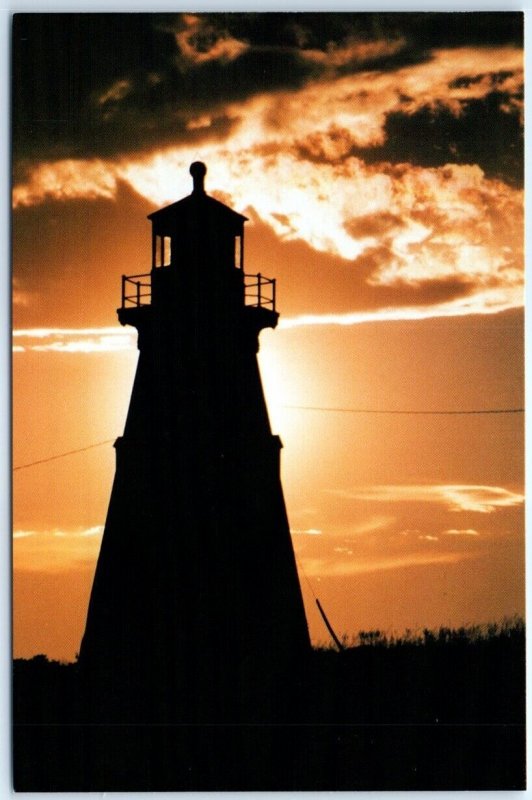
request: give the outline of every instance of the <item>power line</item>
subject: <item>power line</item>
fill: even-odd
[[[318,600],[312,585],[304,569],[302,564],[294,549],[294,555],[296,562],[298,570],[300,570],[309,588],[311,593],[316,601]]]
[[[24,469],[40,464],[42,464],[71,455],[87,451],[87,450],[105,445],[115,441],[114,439],[107,440],[92,444],[85,447],[69,451],[51,456],[25,464],[13,467],[13,471]]]
[[[513,414],[524,413],[525,408],[489,409],[457,410],[397,410],[375,409],[361,409],[337,407],[306,406],[294,405],[280,405],[284,409],[294,410],[364,414],[401,415],[476,415],[499,414]],[[64,452],[25,464],[13,467],[13,471],[24,469],[85,451],[111,443],[115,439],[111,439],[96,443],[78,449]]]
[[[411,415],[472,415],[495,414],[511,414],[524,413],[525,408],[491,409],[455,410],[398,410],[376,409],[362,409],[335,407],[303,406],[296,405],[283,405],[279,407],[286,409],[314,411],[365,414]]]

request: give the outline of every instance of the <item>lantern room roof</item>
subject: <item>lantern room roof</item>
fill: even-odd
[[[189,169],[194,180],[194,187],[191,194],[148,215],[148,219],[152,220],[156,227],[168,227],[194,218],[201,222],[202,218],[206,221],[215,220],[228,227],[240,230],[243,224],[248,218],[238,213],[223,203],[206,194],[203,185],[203,179],[206,172],[206,166],[200,162],[194,162]]]

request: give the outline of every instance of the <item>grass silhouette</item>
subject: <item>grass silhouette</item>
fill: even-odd
[[[519,789],[525,786],[525,626],[522,619],[516,617],[497,623],[405,633],[394,637],[379,631],[361,631],[351,640],[343,639],[344,650],[324,645],[315,648],[297,679],[304,701],[274,724],[188,725],[177,716],[153,725],[86,724],[76,663],[62,664],[42,656],[14,661],[13,694],[15,786],[19,790],[180,790]]]
[[[349,643],[344,636],[343,643],[345,648],[340,654],[329,647],[321,647],[315,651],[315,681],[318,706],[316,717],[322,721],[449,723],[523,723],[525,711],[525,625],[521,618],[515,617],[501,622],[457,628],[441,627],[437,630],[407,631],[401,636],[388,636],[380,631],[362,631]],[[319,686],[329,687],[320,691]]]

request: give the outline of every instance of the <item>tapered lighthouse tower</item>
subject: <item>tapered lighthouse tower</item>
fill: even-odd
[[[80,651],[80,667],[103,714],[110,704],[132,717],[182,716],[194,720],[238,719],[277,713],[310,646],[280,479],[280,438],[271,432],[256,356],[261,329],[276,327],[275,281],[244,273],[243,235],[246,218],[204,193],[205,166],[197,161],[190,167],[194,189],[189,196],[148,216],[152,223],[152,272],[123,278],[119,321],[138,330],[139,360],[123,437],[116,439],[116,473]]]

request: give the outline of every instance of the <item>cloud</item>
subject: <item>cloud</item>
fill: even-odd
[[[480,535],[479,532],[473,529],[450,529],[443,531],[443,535],[460,536],[470,536],[477,537]]]
[[[517,46],[464,48],[433,51],[430,60],[387,71],[382,70],[313,79],[290,89],[272,86],[258,88],[244,99],[213,93],[212,86],[196,86],[196,96],[184,103],[182,98],[170,96],[179,90],[170,83],[163,92],[162,77],[154,83],[152,71],[143,79],[136,77],[138,97],[132,107],[132,80],[123,77],[113,82],[97,95],[97,113],[108,114],[109,103],[115,106],[113,128],[100,138],[106,142],[110,135],[119,136],[122,143],[121,153],[131,159],[133,151],[143,151],[145,156],[163,148],[209,145],[197,140],[198,130],[212,132],[215,118],[223,123],[219,131],[219,146],[231,152],[249,149],[250,143],[270,148],[273,143],[280,151],[319,162],[335,162],[363,152],[364,160],[372,157],[371,150],[382,147],[390,137],[394,146],[378,153],[378,160],[409,161],[429,143],[432,154],[430,161],[423,165],[440,166],[451,160],[452,152],[443,150],[434,137],[445,127],[433,114],[447,110],[456,121],[465,120],[469,126],[484,109],[477,105],[471,114],[469,104],[491,98],[485,110],[490,115],[501,113],[510,119],[522,93],[522,51]],[[485,156],[492,163],[494,152],[503,156],[519,141],[519,130],[514,130],[512,142],[506,137],[501,147],[500,136],[486,147],[483,136],[472,136],[469,128],[463,141],[480,142],[472,161],[481,164]],[[415,137],[415,148],[402,153],[401,126],[408,127],[420,114],[433,115],[423,129],[423,137]],[[468,84],[457,84],[459,77],[473,71],[482,72],[486,79]],[[164,95],[164,109],[157,108],[161,103],[146,95],[148,88]],[[125,144],[136,128],[139,142],[128,152]],[[200,58],[210,58],[209,36],[204,51],[192,50]],[[507,76],[497,83],[497,94],[493,92],[493,75]],[[240,83],[248,67],[243,66],[233,82]],[[458,127],[450,140],[461,143]],[[73,159],[71,154],[60,163],[69,164]],[[144,147],[139,146],[143,131],[146,139]],[[196,24],[210,27],[208,22],[201,20]],[[449,139],[446,129],[440,141]],[[96,170],[100,159],[92,158]],[[108,118],[100,123],[110,127]],[[367,48],[367,41],[358,44]]]
[[[521,90],[512,93],[493,91],[480,98],[461,100],[459,114],[446,104],[441,102],[408,111],[400,107],[386,116],[384,144],[371,150],[353,152],[371,163],[386,160],[411,163],[420,166],[437,166],[447,162],[466,164],[479,164],[489,177],[501,178],[515,185],[523,185],[524,145]],[[488,128],[498,132],[490,141],[490,147],[486,146],[485,132]]]
[[[52,535],[58,537],[77,537],[100,536],[103,534],[104,528],[102,525],[97,525],[89,528],[81,529],[70,530],[66,531],[64,530],[56,529],[51,532]]]
[[[499,295],[498,302],[496,297],[492,295],[487,295],[471,298],[458,299],[447,303],[438,303],[424,307],[403,306],[399,305],[382,309],[378,308],[370,311],[338,313],[314,314],[304,314],[280,320],[278,327],[287,329],[308,326],[320,326],[324,325],[347,326],[369,323],[405,320],[424,320],[432,318],[445,318],[466,316],[472,314],[489,314],[519,307],[522,300],[521,292],[509,297]]]
[[[291,534],[304,535],[321,535],[322,531],[318,529],[313,528],[305,529],[292,529],[291,527],[290,532]]]
[[[112,199],[116,196],[117,184],[115,172],[112,166],[101,160],[85,160],[81,163],[73,158],[54,162],[44,162],[31,169],[29,179],[24,183],[14,187],[12,196],[14,207],[25,206],[30,206],[48,199],[65,201],[81,198],[90,199],[103,198]]]
[[[38,352],[50,352],[71,354],[90,353],[109,353],[136,349],[136,334],[117,326],[105,328],[71,329],[46,328],[24,329],[14,330],[13,335],[16,343],[13,348],[13,353]]]
[[[208,164],[207,188],[237,209],[266,223],[282,242],[305,241],[313,251],[341,259],[346,272],[372,292],[373,319],[407,319],[497,312],[523,305],[523,192],[517,188],[517,167],[522,164],[522,49],[513,43],[493,44],[489,35],[483,47],[466,45],[453,29],[462,46],[442,47],[444,35],[431,34],[432,49],[413,45],[422,24],[416,15],[399,19],[393,36],[386,16],[383,34],[371,14],[357,26],[335,15],[322,17],[327,32],[318,33],[317,17],[288,18],[277,32],[264,17],[189,15],[151,20],[165,36],[164,62],[134,74],[131,69],[106,81],[91,93],[93,114],[110,114],[117,134],[137,130],[139,147],[102,157],[73,157],[20,162],[12,197],[15,209],[47,201],[114,199],[123,183],[158,207],[190,192],[189,163],[200,158]],[[274,83],[231,95],[223,90],[230,80],[224,71],[234,68],[233,83],[249,78],[245,59],[274,51],[296,53],[300,62],[319,62],[323,68],[288,87]],[[177,103],[177,96],[188,79],[168,71],[177,54],[194,73],[199,99]],[[320,324],[352,324],[364,320],[362,308],[341,317],[284,319],[283,325]],[[371,58],[395,58],[405,50],[415,55],[373,70]],[[219,94],[212,89],[216,66],[224,77]],[[416,35],[402,32],[409,18]],[[475,30],[484,16],[469,18]],[[114,131],[107,129],[101,140],[111,139]],[[485,130],[499,132],[487,142]],[[174,134],[156,134],[167,125]],[[146,143],[139,146],[145,126]]]
[[[103,525],[95,525],[87,527],[81,527],[65,529],[61,528],[54,528],[46,530],[14,530],[13,535],[13,565],[15,570],[57,572],[72,569],[81,565],[88,566],[94,566],[99,552],[103,530]]]
[[[459,136],[461,123],[471,128],[471,109],[478,113],[485,109],[480,103],[487,101],[485,112],[499,117],[500,108],[507,117],[514,115],[519,123],[523,75],[522,52],[516,47],[478,49],[468,48],[434,51],[430,60],[421,64],[408,65],[396,70],[358,73],[340,78],[315,81],[296,92],[273,95],[268,121],[273,128],[285,131],[300,156],[326,162],[337,160],[354,153],[372,158],[371,148],[382,148],[390,136],[393,141],[387,150],[377,150],[377,160],[386,160],[396,154],[396,161],[410,160],[402,150],[400,121],[407,127],[416,114],[427,114],[431,118],[432,129],[425,125],[424,133],[429,146],[439,144],[438,114],[450,113],[456,121],[453,134]],[[494,94],[492,82],[481,82],[458,88],[452,81],[465,72],[484,68],[492,75],[493,65],[498,63],[508,76],[504,84],[499,84]],[[474,162],[490,156],[494,149],[500,150],[496,141],[490,149],[480,139],[474,153]],[[442,165],[448,160],[448,153],[433,151],[430,165]],[[414,153],[427,147],[427,142],[418,141]],[[519,141],[518,128],[513,131],[514,141]]]
[[[519,51],[523,38],[521,14],[436,14],[286,13],[204,14],[20,14],[14,21],[14,137],[15,161],[33,160],[142,151],[186,138],[187,122],[200,114],[217,115],[226,103],[245,100],[264,92],[294,90],[326,79],[359,78],[372,103],[374,81],[380,92],[388,75],[399,73],[401,79],[415,69],[422,77],[389,93],[388,101],[395,108],[399,100],[407,109],[417,87],[425,89],[424,73],[436,84],[435,97],[452,91],[456,100],[484,95],[492,86],[507,93],[513,72],[504,55],[505,49]],[[446,83],[446,74],[433,66],[440,52],[455,51],[455,67]],[[482,54],[487,50],[495,53],[490,63]],[[509,98],[504,104],[510,107],[515,98]]]
[[[279,152],[255,156],[234,144],[235,151],[211,148],[203,154],[209,168],[208,185],[231,188],[230,203],[241,211],[251,206],[282,240],[303,240],[315,250],[345,259],[345,270],[351,270],[370,287],[391,299],[390,308],[414,306],[406,318],[431,316],[430,308],[436,307],[442,316],[470,313],[492,313],[523,305],[522,247],[523,213],[523,194],[499,181],[487,179],[478,167],[450,165],[435,169],[388,165],[368,166],[355,157],[345,160],[340,168],[309,163]],[[112,167],[114,174],[99,183],[102,197],[118,178],[160,206],[190,191],[188,169],[194,154],[183,149]],[[66,189],[60,174],[55,181],[50,178],[51,164],[44,171],[47,177],[40,198],[48,197],[56,186],[56,199],[63,199],[96,184],[83,181],[83,163],[77,181]],[[37,171],[29,184],[14,188],[14,203],[23,205],[39,195]],[[364,222],[370,223],[364,235]]]
[[[116,81],[97,97],[97,103],[101,106],[106,106],[107,104],[119,102],[131,92],[132,88],[131,81],[122,79],[117,81]]]
[[[237,59],[249,48],[248,44],[235,38],[223,27],[213,22],[211,18],[190,14],[184,14],[181,18],[180,29],[174,33],[179,52],[178,64],[183,66],[203,64],[207,62],[216,61],[223,63]]]
[[[467,485],[375,485],[377,486],[360,487],[350,491],[336,490],[331,492],[345,499],[396,503],[407,502],[444,504],[448,510],[455,512],[468,511],[482,513],[492,513],[498,508],[518,506],[524,504],[524,495],[497,486]]]
[[[351,37],[339,43],[329,42],[325,49],[303,49],[300,54],[301,58],[320,65],[330,68],[347,67],[358,67],[369,62],[376,62],[395,55],[403,50],[408,42],[404,36],[400,36],[390,39],[385,38],[369,40],[362,40]]]
[[[350,524],[349,529],[349,533],[357,536],[382,530],[388,527],[395,522],[395,518],[393,516],[381,515],[374,515],[370,517],[356,524],[357,525]]]
[[[200,113],[219,119],[217,110],[229,101],[238,100],[271,88],[301,85],[312,70],[297,58],[297,48],[272,45],[267,49],[256,41],[254,47],[248,47],[246,30],[253,35],[253,15],[200,14],[107,14],[19,14],[14,22],[14,89],[13,142],[16,173],[43,159],[128,154],[185,140],[195,140],[186,124]],[[227,27],[238,18],[244,20],[243,33],[232,33]],[[257,15],[267,27],[272,15]]]
[[[350,521],[348,525],[344,525],[341,530],[338,529],[334,531],[327,530],[325,537],[326,539],[342,537],[343,541],[351,545],[357,540],[362,541],[365,534],[370,534],[385,529],[395,522],[395,517],[384,515],[373,515],[358,522],[354,523]],[[299,535],[322,536],[325,532],[320,528],[312,528],[300,529],[291,528],[291,533]]]
[[[335,577],[369,573],[415,567],[449,564],[456,564],[466,559],[473,558],[475,554],[459,553],[415,552],[407,555],[395,555],[380,557],[375,555],[348,559],[344,557],[338,558],[313,558],[300,554],[298,558],[302,561],[306,576],[311,577]]]
[[[44,538],[51,536],[63,538],[78,537],[83,537],[102,536],[104,528],[101,524],[86,528],[79,527],[72,529],[61,529],[57,528],[45,531],[33,530],[17,530],[13,531],[13,537],[14,539],[40,536]]]

